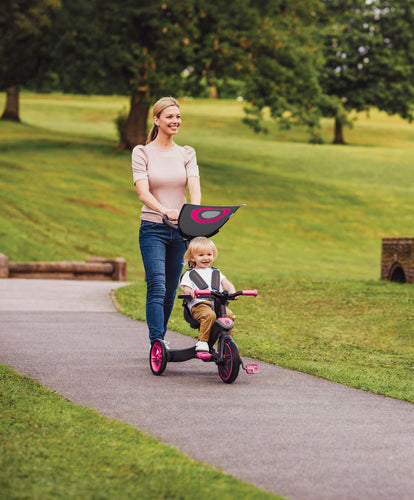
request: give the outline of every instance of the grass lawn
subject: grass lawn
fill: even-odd
[[[182,100],[183,125],[176,142],[195,146],[200,167],[204,204],[245,204],[214,239],[220,252],[217,264],[238,288],[258,288],[258,298],[242,298],[231,306],[237,314],[235,337],[242,354],[380,394],[414,402],[414,286],[380,281],[381,237],[414,236],[414,127],[400,119],[372,111],[371,116],[359,115],[353,129],[346,131],[347,146],[332,146],[332,121],[322,122],[323,145],[309,145],[306,130],[281,131],[273,126],[267,135],[256,135],[241,122],[244,104],[233,101]],[[0,121],[0,251],[13,261],[84,260],[93,255],[127,258],[129,286],[116,290],[125,313],[144,321],[145,317],[145,280],[137,242],[140,204],[132,186],[130,154],[116,150],[116,135],[113,119],[129,102],[123,97],[86,97],[23,93],[21,101],[21,125]],[[195,335],[183,319],[181,305],[177,302],[169,328],[190,335]],[[37,432],[21,420],[15,431],[8,423],[5,432]],[[55,396],[49,394],[39,402],[43,417]],[[6,380],[16,392],[22,381],[8,374]],[[24,459],[11,449],[11,459],[16,465]],[[88,422],[73,429],[94,427]]]

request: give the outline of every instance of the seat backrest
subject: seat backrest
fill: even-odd
[[[197,329],[200,327],[200,323],[192,316],[187,304],[186,300],[183,301],[184,315],[184,319],[189,323],[191,328]]]

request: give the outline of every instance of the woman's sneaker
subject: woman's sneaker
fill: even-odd
[[[200,341],[197,341],[195,348],[196,352],[209,352],[209,347],[207,342],[199,340]]]

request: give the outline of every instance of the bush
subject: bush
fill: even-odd
[[[119,139],[120,144],[124,142],[126,138],[126,126],[128,117],[128,113],[126,108],[123,108],[123,109],[119,111],[117,116],[116,117],[113,121],[116,127]]]

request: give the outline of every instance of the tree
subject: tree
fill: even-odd
[[[179,95],[185,91],[197,96],[202,92],[203,82],[212,87],[217,87],[241,73],[248,60],[243,42],[246,33],[257,21],[257,12],[250,4],[250,0],[217,0],[213,2],[205,0],[125,0],[121,8],[116,0],[63,0],[63,5],[55,25],[55,39],[51,41],[62,90],[69,92],[94,93],[122,93],[130,96],[130,107],[125,129],[125,136],[119,147],[123,149],[130,149],[146,140],[146,129],[149,107],[154,100],[165,95]]]
[[[293,124],[303,123],[312,128],[318,126],[320,114],[319,106],[322,92],[319,83],[319,70],[322,66],[323,60],[318,46],[316,22],[322,9],[321,3],[316,0],[305,2],[293,0],[268,2],[264,0],[255,3],[259,13],[259,23],[253,27],[255,34],[245,40],[245,48],[250,68],[246,75],[246,100],[251,103],[251,108],[246,110],[247,116],[244,121],[257,131],[266,130],[262,121],[262,110],[268,107],[271,116],[283,126],[289,127]]]
[[[414,118],[411,109],[414,98],[414,34],[412,28],[414,21],[414,0],[328,0],[325,4],[330,17],[325,33],[325,52],[326,62],[321,74],[320,82],[325,94],[329,99],[325,101],[325,114],[335,117],[335,128],[334,143],[344,143],[343,125],[347,123],[347,115],[351,110],[362,111],[375,107],[390,114],[397,114],[410,121]]]
[[[19,121],[19,87],[31,80],[44,65],[46,57],[43,48],[43,39],[51,24],[51,15],[60,5],[60,0],[5,0],[1,3],[0,12],[0,64],[2,70],[0,74],[0,90],[7,90],[7,96],[5,109],[1,118],[10,120]]]
[[[121,3],[114,0],[64,0],[55,27],[54,55],[62,89],[67,92],[110,94],[117,93],[130,96],[130,108],[126,126],[125,138],[119,147],[123,149],[130,149],[146,140],[146,125],[149,108],[152,102],[159,97],[178,93],[182,86],[183,72],[193,61],[193,51],[191,41],[195,36],[193,0],[147,0],[143,1],[127,0]]]
[[[247,99],[259,110],[264,106],[271,106],[272,114],[287,122],[301,119],[309,124],[315,123],[317,112],[314,103],[319,92],[318,81],[315,77],[316,52],[309,48],[309,29],[305,24],[312,19],[312,7],[320,5],[317,0],[309,0],[304,8],[300,0],[274,0],[269,8],[267,1],[239,0],[229,1],[189,0],[125,0],[121,6],[114,0],[64,0],[55,26],[56,38],[53,44],[57,70],[63,91],[93,93],[118,93],[131,95],[131,104],[125,130],[125,138],[119,147],[129,149],[146,140],[146,126],[150,104],[163,95],[179,95],[184,89],[192,95],[200,94],[204,85],[218,88],[237,76],[247,81]]]
[[[217,0],[213,3],[209,0],[197,0],[195,4],[196,31],[193,46],[194,53],[192,65],[187,68],[187,76],[184,87],[193,95],[203,94],[205,87],[211,89],[210,96],[218,97],[221,89],[231,86],[235,79],[244,79],[247,73],[252,67],[249,60],[248,50],[251,38],[257,36],[255,31],[260,24],[259,13],[254,1],[246,0],[234,0],[230,3],[226,0]]]

